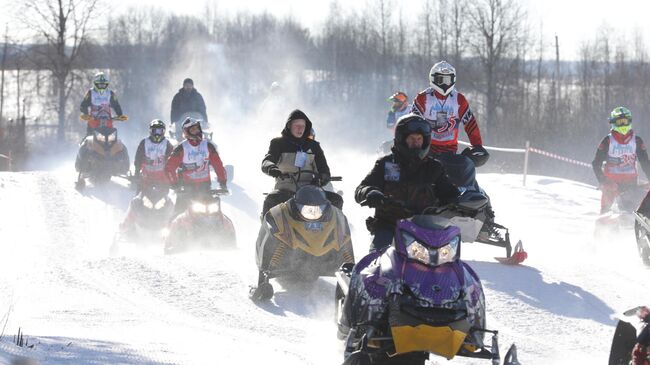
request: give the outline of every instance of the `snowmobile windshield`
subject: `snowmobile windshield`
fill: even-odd
[[[401,230],[400,233],[405,244],[407,254],[409,258],[420,262],[430,266],[437,266],[457,260],[459,257],[460,249],[460,236],[456,236],[453,238],[445,245],[439,248],[433,248],[419,241],[412,235],[405,231]]]

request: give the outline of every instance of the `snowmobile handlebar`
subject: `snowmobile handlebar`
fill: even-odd
[[[285,179],[290,179],[294,184],[297,191],[299,187],[298,182],[299,178],[302,174],[306,174],[311,175],[312,179],[311,180],[311,184],[320,187],[322,187],[327,184],[327,181],[324,185],[320,175],[315,172],[311,170],[300,170],[294,173],[283,173],[278,177]],[[338,181],[336,182],[342,181],[342,176],[331,176],[328,182],[333,181]]]

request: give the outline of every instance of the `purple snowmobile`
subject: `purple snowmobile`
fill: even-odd
[[[337,273],[336,304],[336,316],[339,338],[347,340],[344,365],[396,365],[400,364],[423,365],[431,353],[449,359],[460,356],[491,360],[493,365],[501,363],[498,346],[497,331],[485,329],[485,300],[480,279],[470,266],[460,259],[461,232],[457,226],[452,225],[449,219],[439,215],[439,210],[433,209],[422,214],[398,221],[392,246],[381,252],[372,252],[354,266],[350,264],[343,265]],[[455,204],[459,209],[478,210],[487,204],[486,198],[473,194],[463,194],[461,201]],[[519,365],[514,343],[504,357],[504,364]],[[487,332],[493,336],[489,346],[484,343],[484,337]]]

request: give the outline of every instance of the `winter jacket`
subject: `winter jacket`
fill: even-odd
[[[650,177],[650,161],[648,155],[647,149],[642,139],[631,131],[625,135],[613,131],[603,138],[597,149],[596,154],[592,163],[592,167],[599,183],[604,183],[610,181],[625,183],[635,182],[638,176],[638,172],[636,168],[636,162],[638,161],[646,176]],[[604,170],[602,164],[605,163]]]
[[[179,120],[185,113],[196,112],[200,113],[203,117],[203,121],[207,123],[208,122],[205,103],[203,97],[196,89],[191,89],[193,90],[187,93],[182,87],[173,98],[171,106],[171,122],[183,122]]]
[[[414,214],[422,213],[425,208],[454,202],[460,194],[459,190],[449,181],[443,166],[438,160],[428,157],[418,162],[408,164],[394,152],[377,160],[373,168],[356,189],[355,194],[355,200],[359,203],[365,200],[371,191],[376,190],[393,199],[405,203],[406,207]],[[394,228],[397,220],[406,218],[411,215],[405,213],[403,209],[389,206],[381,206],[375,209],[375,228]]]
[[[123,112],[116,95],[114,91],[107,89],[104,93],[100,93],[91,88],[87,92],[82,100],[80,107],[81,113],[90,115],[93,119],[88,121],[88,126],[91,128],[98,128],[100,123],[95,117],[104,110],[109,116],[114,116],[111,111],[112,108],[118,116],[123,114]],[[109,128],[113,127],[112,120],[108,119],[106,125]]]
[[[164,169],[166,163],[173,150],[173,146],[169,140],[165,138],[160,142],[158,143],[153,142],[148,136],[139,143],[135,156],[134,165],[136,174],[142,174],[144,181],[160,182],[164,183],[168,182],[167,175]]]
[[[165,167],[165,171],[169,179],[172,184],[177,184],[179,178],[178,175],[179,171],[183,180],[183,184],[189,187],[196,187],[202,185],[210,186],[210,174],[209,167],[211,164],[217,175],[217,179],[219,183],[226,183],[227,177],[225,169],[214,144],[205,139],[197,143],[186,139],[176,147],[168,159]]]
[[[297,178],[298,187],[305,185],[310,184],[315,177],[319,177],[323,180],[329,180],[330,172],[324,153],[319,143],[314,140],[308,138],[310,130],[312,129],[312,123],[304,113],[298,110],[294,110],[290,115],[280,136],[271,140],[268,152],[263,159],[261,168],[264,173],[268,175],[271,169],[277,167],[284,174],[295,174]],[[291,178],[275,177],[275,190],[296,191],[296,185]],[[303,135],[299,138],[295,138],[290,131],[290,125],[291,121],[297,119],[305,119],[306,125]],[[304,153],[305,159],[304,164],[300,167],[296,166],[299,153]],[[297,173],[302,171],[312,171],[315,175],[308,173]]]
[[[431,152],[436,153],[451,152],[456,153],[457,151],[459,128],[462,123],[472,146],[482,146],[482,140],[476,119],[472,112],[464,95],[454,90],[446,96],[441,95],[430,87],[417,95],[413,102],[411,111],[421,116],[432,124],[432,129]]]

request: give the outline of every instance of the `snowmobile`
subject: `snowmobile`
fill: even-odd
[[[644,264],[650,267],[650,191],[643,200],[637,210],[633,212],[635,219],[635,233],[638,251],[639,254]]]
[[[272,278],[282,278],[302,282],[313,282],[321,276],[334,276],[335,272],[343,263],[355,263],[349,225],[346,216],[327,199],[319,181],[315,178],[314,185],[306,185],[299,188],[293,198],[272,208],[265,214],[256,244],[256,263],[259,271],[257,286],[250,288],[250,298],[254,301],[265,301],[273,298],[274,290],[269,281]],[[292,178],[298,188],[297,177],[290,175],[286,176]],[[303,170],[297,174],[305,173],[315,175],[310,171]],[[341,177],[332,177],[332,181],[341,181]]]
[[[336,274],[335,310],[339,339],[345,339],[345,365],[357,364],[372,365],[424,364],[431,353],[449,359],[459,356],[491,360],[493,365],[501,362],[498,344],[498,331],[486,329],[485,299],[480,279],[471,267],[460,259],[462,235],[461,229],[453,224],[449,219],[439,215],[438,209],[428,208],[423,214],[397,221],[393,245],[385,250],[372,252],[362,259],[354,266],[350,264],[343,265]],[[468,211],[479,210],[487,204],[487,197],[477,192],[465,193],[454,209]],[[504,364],[518,365],[516,347],[513,343],[504,359]],[[488,346],[484,340],[485,334],[491,334],[491,342]]]
[[[232,248],[236,247],[236,236],[233,222],[222,211],[220,196],[229,194],[229,190],[219,189],[213,189],[205,193],[188,191],[180,188],[176,194],[194,194],[194,197],[185,211],[173,219],[169,227],[165,240],[165,254],[177,253],[193,249],[211,249]]]
[[[129,170],[129,156],[125,145],[118,138],[116,128],[102,126],[93,130],[93,135],[85,137],[80,146],[76,159],[75,166],[76,170],[79,174],[76,183],[77,190],[83,190],[86,184],[86,177],[95,184],[101,184],[109,181],[112,176],[126,176]]]
[[[639,306],[628,310],[619,315],[619,320],[613,338],[608,365],[626,365],[631,364],[632,350],[637,343],[643,344],[648,342],[650,334],[650,326],[648,325],[650,321],[650,308],[643,306]],[[634,316],[639,320],[631,320]],[[647,362],[650,361],[650,356],[648,356]]]
[[[129,218],[133,220],[133,226],[127,231],[120,231],[116,240],[131,241],[138,240],[141,238],[150,237],[152,232],[161,232],[166,228],[168,223],[172,217],[174,206],[172,199],[168,196],[169,190],[169,186],[165,184],[150,184],[148,183],[143,185],[139,192],[131,201],[129,208],[132,214]]]
[[[527,254],[523,249],[522,241],[518,241],[514,248],[511,243],[509,231],[506,227],[495,222],[490,218],[491,212],[487,204],[486,206],[474,212],[469,212],[447,211],[444,215],[451,220],[453,224],[460,227],[462,234],[462,242],[477,242],[505,248],[506,252],[506,257],[495,257],[496,260],[504,264],[518,264],[522,262],[527,258]],[[479,188],[476,182],[476,166],[472,159],[462,154],[446,155],[443,163],[450,179],[462,192],[467,191],[477,192],[489,199],[483,190]]]

